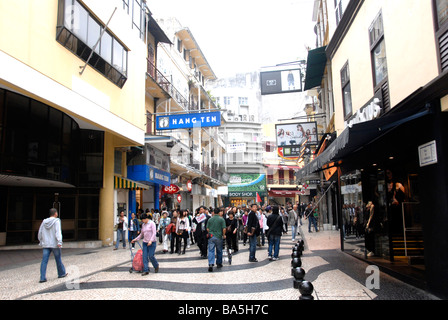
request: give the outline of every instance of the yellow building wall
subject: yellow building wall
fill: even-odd
[[[379,13],[382,12],[386,50],[390,99],[392,108],[420,87],[428,83],[439,74],[437,61],[431,1],[412,0],[398,1],[376,0],[365,1],[332,59],[333,93],[335,108],[335,125],[338,135],[345,129],[343,111],[341,80],[340,72],[347,60],[349,64],[352,104],[353,108],[353,114],[368,102],[374,95],[373,75],[369,37],[369,28]]]
[[[101,1],[89,0],[83,1],[103,24],[107,23],[115,7],[118,7],[109,26],[111,32],[130,50],[128,54],[128,78],[122,90],[94,69],[88,66],[80,76],[80,67],[86,63],[56,41],[56,33],[58,0],[24,0],[22,1],[0,1],[0,50],[68,88],[83,94],[83,89],[88,88],[84,93],[87,98],[100,99],[103,107],[123,119],[144,130],[145,118],[145,82],[146,60],[146,45],[132,28],[131,18],[122,8],[122,1],[118,0]],[[93,97],[97,92],[98,96]]]

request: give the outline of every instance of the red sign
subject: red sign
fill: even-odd
[[[163,192],[169,194],[174,194],[178,192],[179,192],[179,187],[176,185],[172,184],[169,186],[164,186],[163,188]]]
[[[180,193],[179,195],[178,193],[177,198],[178,203],[181,203],[182,199],[182,197]]]
[[[192,190],[192,182],[193,181],[189,180],[187,182],[187,188],[188,192],[191,192]]]

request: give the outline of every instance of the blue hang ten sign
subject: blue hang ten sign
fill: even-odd
[[[219,111],[217,112],[199,113],[181,114],[160,116],[156,116],[156,129],[160,130],[187,129],[197,127],[215,127],[221,125],[221,115]]]

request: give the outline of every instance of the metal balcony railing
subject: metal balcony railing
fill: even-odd
[[[150,77],[172,98],[185,110],[189,110],[189,103],[187,99],[185,99],[182,95],[172,84],[156,67],[148,58],[147,61],[147,72]]]

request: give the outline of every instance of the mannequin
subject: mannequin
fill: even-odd
[[[374,238],[374,224],[373,220],[374,212],[374,206],[372,202],[373,201],[368,201],[366,208],[367,212],[369,212],[369,216],[365,229],[365,245],[367,252],[366,252],[368,257],[374,256],[375,255],[374,251],[375,247]]]

